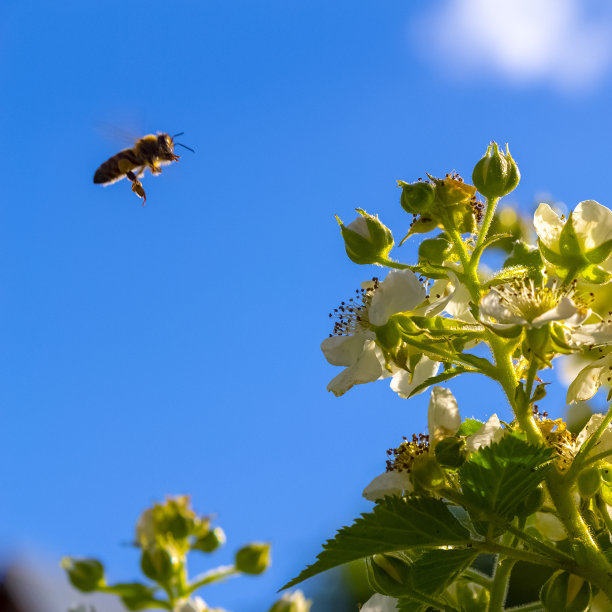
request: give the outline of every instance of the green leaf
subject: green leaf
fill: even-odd
[[[511,520],[516,514],[519,506],[547,475],[553,450],[543,446],[532,446],[512,435],[507,435],[499,442],[483,448],[472,454],[459,470],[459,475],[463,493],[469,508],[482,509]]]
[[[475,419],[471,419],[467,418],[461,424],[459,429],[457,433],[458,436],[470,436],[477,432],[484,423],[480,421]]]
[[[513,234],[509,233],[503,233],[501,234],[495,234],[488,237],[484,242],[482,246],[483,250],[487,248],[496,242],[503,240],[506,240],[514,238]]]
[[[477,555],[472,549],[452,549],[448,550],[428,550],[417,560],[413,563],[409,575],[409,590],[413,592],[399,598],[397,609],[406,612],[420,612],[428,609],[430,605],[425,602],[426,598],[439,596],[475,559]]]
[[[436,384],[449,380],[460,374],[464,373],[473,372],[473,370],[469,370],[460,366],[459,366],[449,368],[440,374],[428,378],[414,388],[408,397],[409,398],[430,386]]]
[[[334,539],[326,542],[315,563],[309,566],[282,588],[288,588],[322,572],[348,562],[376,554],[398,551],[418,547],[431,547],[466,544],[470,541],[470,534],[454,517],[442,501],[430,498],[403,498],[396,496],[391,496],[378,503],[371,513],[363,514],[351,526],[340,529]]]

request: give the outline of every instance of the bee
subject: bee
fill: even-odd
[[[144,175],[145,168],[149,168],[152,174],[157,175],[161,173],[161,166],[180,160],[179,156],[174,153],[175,144],[183,147],[193,152],[194,150],[180,143],[175,143],[174,138],[183,134],[182,132],[173,136],[166,133],[150,134],[138,139],[133,147],[121,151],[103,163],[96,171],[93,179],[93,183],[107,185],[118,181],[126,177],[132,182],[131,190],[143,199],[143,207],[146,201],[146,194],[142,185],[138,179]]]

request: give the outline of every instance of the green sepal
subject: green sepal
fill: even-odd
[[[612,253],[612,239],[606,241],[597,247],[583,253],[585,257],[591,264],[599,264],[606,260]]]
[[[583,265],[588,263],[582,251],[573,223],[573,212],[571,212],[568,217],[559,236],[559,251],[565,262],[572,261]]]
[[[557,253],[544,244],[542,240],[538,239],[538,246],[541,253],[546,260],[552,264],[556,266],[566,266],[566,260],[560,255],[562,254]]]
[[[455,469],[460,467],[464,463],[467,458],[466,443],[463,438],[456,436],[450,436],[441,440],[435,447],[435,455],[436,459],[441,466]]]
[[[544,267],[544,263],[540,250],[536,247],[531,247],[522,240],[516,240],[513,245],[512,252],[510,256],[504,261],[503,268],[510,268],[517,267],[527,269],[527,275],[535,281],[540,282],[543,277],[542,271]]]
[[[584,269],[580,271],[580,276],[585,280],[590,283],[597,284],[604,284],[608,282],[612,279],[612,275],[611,275],[598,265],[589,265]]]
[[[495,286],[501,284],[524,278],[529,275],[530,270],[526,266],[516,266],[506,267],[492,275],[483,285],[484,288],[490,288]]]
[[[461,366],[453,366],[441,373],[428,378],[414,388],[408,397],[412,397],[428,387],[451,379],[462,373],[474,372],[474,370],[469,370]]]
[[[376,339],[381,347],[388,351],[392,351],[397,348],[400,343],[402,335],[397,320],[392,316],[389,321],[383,326],[375,327]]]
[[[439,316],[428,317],[418,316],[412,316],[411,319],[414,324],[422,330],[426,330],[429,335],[435,337],[442,337],[456,335],[460,335],[465,336],[471,339],[479,338],[485,340],[485,334],[482,326],[475,324],[463,323],[457,320]]]
[[[459,429],[457,433],[458,436],[470,436],[474,434],[481,428],[484,423],[476,419],[466,418],[461,424]]]

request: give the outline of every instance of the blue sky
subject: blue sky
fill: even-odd
[[[526,0],[514,3],[514,13],[488,10],[486,0],[448,0],[440,3],[287,1],[61,2],[5,0],[0,7],[0,114],[6,151],[2,162],[0,306],[3,315],[0,394],[3,418],[0,545],[7,558],[24,550],[55,560],[66,554],[100,556],[108,566],[111,580],[135,577],[137,558],[124,544],[141,509],[168,493],[190,493],[199,512],[216,514],[228,537],[226,551],[212,558],[222,564],[246,540],[270,540],[275,564],[265,576],[232,582],[203,593],[208,602],[239,612],[267,610],[280,586],[314,558],[323,540],[370,505],[359,497],[363,486],[384,467],[385,451],[404,435],[425,430],[427,396],[401,401],[384,382],[356,388],[338,400],[324,390],[335,370],[325,362],[318,346],[331,330],[327,312],[378,271],[348,262],[333,214],[352,221],[355,206],[377,213],[401,238],[410,219],[401,211],[396,181],[455,170],[467,176],[491,139],[508,143],[524,177],[511,198],[528,211],[538,193],[547,192],[571,207],[587,198],[610,205],[612,12],[601,2],[544,0],[535,8]],[[142,179],[148,198],[144,209],[125,181],[103,188],[91,182],[97,165],[132,142],[116,135],[157,132],[186,132],[180,139],[197,150],[155,176]],[[450,383],[464,415],[484,418],[493,412],[508,416],[500,394],[485,380],[470,378]],[[406,244],[395,256],[410,262],[414,244]],[[551,413],[561,413],[562,391],[556,392]],[[317,584],[305,584],[306,594],[316,593]]]

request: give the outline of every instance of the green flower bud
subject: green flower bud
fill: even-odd
[[[409,580],[410,566],[407,560],[403,557],[401,553],[391,553],[389,554],[377,554],[366,559],[366,564],[368,580],[375,591],[385,595],[398,597],[406,593],[406,586]]]
[[[540,592],[540,598],[544,607],[547,612],[584,612],[589,609],[592,593],[590,584],[582,579],[565,571],[556,571],[543,586]]]
[[[516,164],[511,156],[507,144],[505,154],[500,152],[497,143],[493,142],[487,149],[485,156],[478,162],[474,168],[472,176],[472,180],[478,191],[487,198],[499,198],[506,195],[515,189],[519,182],[520,178],[520,173]]]
[[[141,568],[145,576],[161,584],[168,583],[174,572],[173,557],[165,548],[150,548],[143,550],[141,558]]]
[[[445,481],[443,472],[435,458],[423,456],[423,457],[415,461],[412,468],[411,477],[416,488],[421,487],[427,490],[434,490],[443,486]]]
[[[105,585],[104,572],[104,567],[100,562],[94,559],[75,559],[68,557],[64,557],[61,562],[61,567],[67,572],[69,580],[74,587],[83,592],[90,592],[95,591]]]
[[[270,566],[270,545],[265,543],[252,543],[240,549],[236,554],[235,561],[236,569],[241,572],[255,575],[263,573]]]
[[[434,203],[435,195],[435,188],[431,183],[420,181],[409,184],[403,181],[398,181],[398,186],[402,187],[401,202],[401,206],[406,212],[417,215],[425,213],[429,211]]]
[[[529,516],[539,510],[543,504],[545,499],[545,492],[543,486],[540,485],[531,491],[523,502],[520,514],[524,516]]]
[[[197,550],[209,553],[214,552],[216,549],[225,544],[226,540],[225,534],[222,528],[217,527],[212,530],[208,531],[205,535],[196,540],[192,547],[193,550]]]
[[[449,259],[453,249],[453,245],[441,233],[438,237],[424,240],[419,247],[419,261],[424,261],[436,264],[440,264]]]
[[[490,594],[488,590],[481,585],[471,582],[466,582],[462,581],[456,583],[456,594],[457,600],[460,605],[461,612],[481,612],[488,609]]]
[[[348,257],[357,264],[371,264],[378,263],[381,258],[386,259],[394,243],[391,231],[375,216],[370,215],[361,209],[356,209],[360,216],[346,227],[336,215],[345,243],[345,247]]]
[[[302,591],[298,590],[292,593],[286,593],[270,608],[269,612],[310,612],[311,602],[312,601],[305,599]]]
[[[465,439],[455,436],[450,436],[437,443],[435,447],[435,455],[439,464],[446,467],[455,468],[459,468],[465,461],[467,457],[466,444]]]
[[[600,490],[602,483],[600,470],[597,466],[592,466],[583,470],[582,470],[578,476],[577,481],[578,489],[581,496],[586,499],[590,499],[592,497]]]

